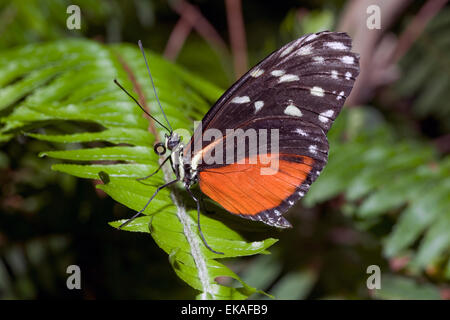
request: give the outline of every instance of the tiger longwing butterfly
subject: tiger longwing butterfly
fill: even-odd
[[[159,190],[180,180],[197,205],[199,233],[206,247],[213,252],[221,254],[210,247],[203,236],[200,225],[200,201],[192,194],[191,187],[198,182],[201,191],[232,214],[280,228],[287,228],[292,226],[282,215],[308,192],[310,186],[317,178],[327,162],[329,146],[326,134],[340,111],[346,98],[350,93],[359,71],[359,55],[351,51],[351,38],[345,33],[326,31],[307,35],[287,44],[267,57],[245,74],[223,94],[205,116],[187,145],[182,144],[179,137],[172,129],[166,118],[170,130],[152,117],[156,121],[169,131],[163,143],[155,144],[155,152],[162,156],[168,148],[171,152],[155,173],[169,160],[176,178],[157,189],[143,209],[121,226],[125,225],[144,211]],[[250,135],[244,133],[276,129],[275,139],[271,136],[270,144],[259,136],[256,149],[250,142]],[[277,159],[277,169],[263,175],[263,169],[270,169],[266,158]],[[244,132],[243,146],[236,145],[235,139],[238,128]],[[230,158],[227,148],[231,145],[232,154]]]

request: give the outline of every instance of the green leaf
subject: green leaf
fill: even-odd
[[[265,256],[259,256],[255,258],[252,261],[249,267],[244,270],[241,275],[242,279],[246,282],[256,287],[261,288],[268,288],[271,284],[279,275],[281,271],[282,267],[281,263],[275,259],[272,255],[267,255]]]
[[[411,263],[414,268],[420,269],[426,267],[430,263],[443,256],[450,246],[450,211],[447,211],[444,216],[437,220],[433,225],[427,232],[420,246],[417,254],[414,259]]]
[[[393,256],[399,253],[419,237],[423,231],[435,221],[438,217],[446,212],[445,210],[449,208],[448,200],[447,200],[449,192],[448,188],[442,188],[442,184],[437,187],[429,189],[418,197],[417,197],[410,207],[403,212],[398,222],[393,231],[388,238],[385,247],[385,254],[389,257]]]
[[[87,161],[116,160],[143,163],[155,163],[158,159],[153,152],[153,148],[140,146],[132,147],[122,147],[109,147],[99,148],[81,149],[66,151],[51,151],[41,152],[38,156],[47,156],[58,159],[82,161]]]
[[[439,291],[437,288],[430,284],[424,283],[419,283],[414,280],[409,278],[391,275],[383,274],[381,282],[381,289],[377,290],[374,290],[374,296],[379,299],[400,300],[439,300],[441,299]]]
[[[317,276],[316,272],[312,270],[304,270],[300,271],[292,272],[287,274],[278,281],[272,289],[271,292],[277,299],[285,300],[292,299],[305,299],[308,295],[313,286],[316,282]]]
[[[152,146],[155,138],[148,132],[140,129],[124,128],[110,128],[112,129],[107,129],[100,132],[58,135],[39,134],[31,133],[25,133],[29,136],[40,140],[53,142],[68,143],[84,142],[103,141],[109,142],[115,144],[123,143],[138,146]]]

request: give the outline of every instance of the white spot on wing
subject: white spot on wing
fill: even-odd
[[[316,86],[310,89],[310,91],[311,95],[320,96],[318,97],[323,97],[324,95],[324,90],[320,87]]]
[[[309,45],[306,45],[300,48],[297,52],[298,55],[308,55],[312,53],[312,49],[313,49],[312,45],[308,44]]]
[[[255,113],[259,111],[264,105],[264,102],[262,101],[257,101],[254,103],[255,109]]]
[[[290,53],[295,47],[296,43],[293,43],[293,44],[286,48],[280,55],[280,57],[282,57]]]
[[[324,58],[320,56],[315,56],[311,59],[315,62],[318,63],[324,63]]]
[[[341,100],[344,96],[344,91],[341,91],[337,97],[336,96],[336,100]]]
[[[298,194],[301,198],[302,197],[304,196],[304,192],[300,191],[299,190]]]
[[[264,73],[264,70],[259,68],[257,68],[251,72],[250,75],[255,78],[259,77],[260,76]]]
[[[325,45],[326,46],[334,50],[346,50],[349,48],[346,46],[341,42],[326,42]]]
[[[283,70],[273,70],[271,73],[272,77],[273,76],[279,77],[285,74],[285,71]]]
[[[343,56],[341,59],[342,62],[346,64],[353,64],[354,62],[354,57],[350,56]]]
[[[334,110],[330,110],[332,109],[326,111],[320,114],[324,115],[322,116],[332,117],[334,114]]]
[[[234,103],[241,104],[250,102],[250,98],[247,96],[238,96],[234,97],[231,101],[231,103]]]
[[[293,116],[301,117],[302,115],[302,113],[300,109],[295,106],[295,105],[291,103],[285,108],[284,113],[288,115]]]
[[[294,201],[290,200],[289,199],[288,204],[292,206],[294,203]]]
[[[327,111],[320,113],[318,117],[321,122],[325,123],[329,121],[332,116],[333,116],[334,112],[333,110],[327,110]]]
[[[279,83],[284,82],[289,82],[299,80],[299,77],[297,75],[291,74],[286,74],[282,76],[279,79]]]
[[[350,80],[352,76],[353,75],[349,72],[346,72],[345,77],[346,80]]]
[[[303,136],[308,136],[308,134],[303,130],[299,128],[298,128],[294,131],[297,133]]]
[[[309,152],[313,153],[311,154],[316,154],[317,152],[317,146],[315,145],[310,145],[309,148]]]
[[[316,34],[312,34],[308,36],[305,40],[306,41],[310,41],[318,37],[318,35]]]
[[[338,72],[336,70],[332,70],[331,73],[331,77],[334,79],[338,79]]]

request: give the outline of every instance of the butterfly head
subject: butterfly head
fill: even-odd
[[[166,152],[166,150],[172,151],[173,150],[180,144],[180,137],[177,133],[173,132],[169,135],[165,134],[165,142],[159,142],[154,145],[154,152],[158,155],[164,155]]]
[[[169,135],[166,135],[165,142],[166,147],[171,151],[179,145],[180,141],[180,137],[177,133],[173,132]]]
[[[166,134],[164,142],[160,142],[156,143],[153,149],[157,155],[161,156],[165,154],[167,149],[171,151],[175,149],[180,143],[180,137],[176,132],[172,132],[170,135]]]

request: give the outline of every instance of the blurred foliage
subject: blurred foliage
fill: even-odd
[[[445,279],[450,257],[450,235],[448,231],[450,220],[450,157],[439,159],[434,150],[422,142],[411,140],[398,141],[397,137],[385,123],[376,123],[377,113],[371,109],[360,108],[349,110],[337,120],[329,135],[333,147],[330,153],[330,160],[322,175],[311,188],[303,203],[309,207],[337,196],[342,197],[345,202],[341,211],[355,220],[355,226],[364,230],[377,230],[383,238],[383,252],[386,257],[407,256],[410,261],[405,267],[409,273],[418,273],[428,267],[435,266],[433,277]],[[385,230],[386,221],[398,217],[398,220],[392,230]]]
[[[450,131],[450,109],[447,102],[450,100],[450,61],[447,54],[450,50],[450,9],[446,8],[439,13],[427,26],[423,33],[417,40],[412,48],[402,60],[400,66],[403,72],[398,82],[395,87],[395,91],[411,108],[414,115],[420,118],[432,117],[440,125],[432,131],[433,135],[439,132],[439,127],[443,130]]]
[[[92,1],[82,0],[74,2],[70,1],[52,0],[31,0],[27,1],[0,1],[0,48],[5,48],[17,45],[38,41],[45,41],[59,39],[71,35],[78,35],[82,32],[86,32],[87,25],[84,23],[81,32],[70,32],[66,26],[66,22],[67,16],[61,13],[66,13],[67,7],[72,4],[76,4],[83,9],[83,18],[89,19],[92,27],[94,20],[99,24],[103,24],[112,7],[107,5],[105,1]]]
[[[381,299],[400,300],[437,300],[441,299],[441,295],[439,291],[436,287],[426,283],[420,283],[410,278],[403,277],[391,275],[384,275],[381,285],[381,290],[374,290],[374,296]]]
[[[283,21],[280,27],[280,31],[283,36],[283,34],[289,39],[293,39],[307,33],[313,33],[321,31],[330,30],[333,28],[334,20],[334,16],[332,12],[328,10],[318,11],[317,10],[306,13],[298,10],[299,9],[293,9],[289,11],[286,17]]]
[[[114,162],[139,177],[156,166],[156,159],[149,148],[153,138],[146,130],[147,123],[138,110],[111,82],[117,76],[130,91],[132,86],[116,55],[120,54],[135,74],[148,100],[154,100],[139,51],[126,45],[103,45],[86,41],[52,42],[69,37],[89,38],[108,43],[143,41],[146,47],[161,53],[178,18],[166,1],[31,1],[0,1],[0,55],[3,59],[0,69],[0,116],[3,120],[0,160],[0,298],[130,298],[169,299],[193,298],[198,292],[180,282],[175,273],[195,287],[195,275],[189,273],[189,266],[176,263],[191,259],[157,239],[170,239],[165,230],[176,227],[174,204],[168,199],[162,199],[148,213],[164,206],[163,216],[156,214],[152,222],[156,243],[145,233],[117,232],[107,222],[129,217],[135,212],[105,197],[103,189],[119,202],[136,210],[140,209],[155,185],[143,186],[116,176],[111,167]],[[204,229],[217,226],[234,239],[245,239],[244,244],[264,238],[280,240],[271,248],[272,254],[224,260],[225,266],[208,257],[208,261],[230,277],[218,277],[221,287],[243,285],[230,279],[238,276],[248,287],[245,296],[259,288],[281,299],[437,299],[447,296],[450,274],[449,157],[435,149],[433,139],[448,134],[449,41],[445,35],[448,30],[449,12],[447,8],[433,19],[399,64],[400,76],[396,84],[387,85],[365,106],[343,110],[330,133],[330,157],[328,165],[305,199],[288,213],[295,229],[283,233],[228,216],[215,206],[215,216],[201,216]],[[155,53],[149,57],[161,99],[175,128],[190,128],[192,119],[199,119],[222,90],[232,83],[232,57],[220,54],[194,31],[188,37],[177,58],[177,64],[188,69],[191,73],[164,61]],[[305,33],[335,28],[345,1],[310,1],[263,2],[243,2],[250,66],[285,43]],[[222,39],[228,39],[224,2],[193,0],[204,16],[217,28]],[[68,291],[65,285],[66,269],[69,264],[80,264],[83,274],[82,291]],[[66,9],[69,4],[78,4],[82,9],[82,30],[68,31],[65,25]],[[378,264],[383,272],[381,290],[366,290],[367,265]],[[406,27],[421,4],[416,4],[399,19],[399,25]],[[147,215],[130,229],[149,232]],[[50,165],[59,170],[94,179],[95,183],[50,170]],[[78,166],[68,166],[50,157],[68,160]],[[32,43],[46,41],[43,45],[19,47]],[[130,161],[142,164],[130,167],[123,164]],[[97,167],[80,165],[93,160]],[[158,114],[158,108],[151,102],[151,111]],[[268,298],[256,292],[251,298]],[[208,239],[215,233],[203,230]],[[195,207],[186,198],[188,210]],[[35,132],[32,137],[21,132]]]

